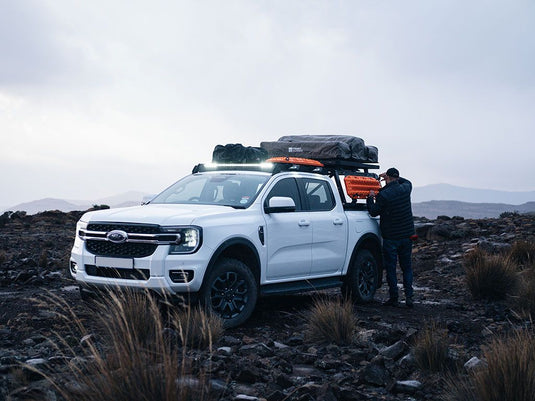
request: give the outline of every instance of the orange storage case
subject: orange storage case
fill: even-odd
[[[376,179],[372,177],[358,176],[353,176],[345,176],[344,181],[346,187],[346,191],[349,197],[353,199],[364,199],[368,196],[371,189],[377,193],[381,188],[380,182]]]

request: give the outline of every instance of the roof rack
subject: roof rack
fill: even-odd
[[[216,171],[262,171],[274,174],[287,171],[293,171],[308,172],[326,175],[334,178],[341,198],[344,205],[349,205],[346,201],[345,194],[340,176],[356,176],[369,177],[378,179],[378,175],[369,171],[373,169],[379,169],[379,165],[355,161],[335,159],[313,159],[291,158],[284,158],[271,159],[266,162],[250,164],[246,163],[217,163],[197,164],[192,171],[193,174],[201,172]],[[356,196],[352,197],[353,203],[357,200]]]
[[[357,170],[363,170],[364,173],[369,173],[369,170],[377,169],[381,168],[378,166],[380,165],[363,162],[341,159],[317,159],[327,167],[333,168],[339,170],[345,170],[349,172],[354,172]]]
[[[244,171],[261,171],[270,172],[274,174],[284,171],[300,171],[313,172],[321,174],[333,174],[335,170],[341,175],[365,175],[376,176],[368,170],[380,169],[378,165],[355,161],[335,159],[313,159],[291,158],[272,158],[263,163],[215,163],[197,164],[192,171],[193,173],[209,171],[235,170]]]

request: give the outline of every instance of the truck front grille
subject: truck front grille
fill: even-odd
[[[155,251],[158,245],[141,243],[128,243],[116,244],[108,241],[92,240],[86,240],[86,249],[93,254],[99,256],[117,257],[140,258],[152,255]]]
[[[121,223],[94,222],[88,224],[87,229],[82,229],[77,233],[82,239],[86,241],[86,249],[91,253],[98,256],[134,258],[141,258],[149,256],[153,254],[159,245],[168,245],[177,244],[180,240],[180,234],[162,232],[159,225],[143,224]],[[108,237],[108,233],[116,230],[120,230],[124,238],[123,242],[112,241]]]

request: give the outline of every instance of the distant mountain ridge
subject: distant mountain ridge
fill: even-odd
[[[59,210],[65,212],[86,210],[90,208],[94,205],[107,205],[114,208],[121,207],[133,206],[141,204],[144,197],[148,195],[147,193],[136,191],[131,191],[113,196],[97,199],[93,201],[81,200],[67,200],[55,198],[46,198],[18,204],[4,209],[3,211],[25,211],[29,214],[34,214],[48,210]]]
[[[455,201],[426,201],[428,202],[412,203],[413,216],[425,217],[430,219],[434,219],[441,215],[448,216],[461,216],[465,218],[479,219],[490,218],[496,218],[505,212],[531,213],[535,213],[535,202],[528,202],[521,205],[515,205],[496,203],[474,203]]]
[[[457,201],[475,203],[493,203],[515,205],[521,205],[535,200],[535,191],[507,191],[483,189],[472,188],[456,186],[448,184],[433,184],[420,187],[413,187],[412,201],[416,203],[439,200],[444,201]]]

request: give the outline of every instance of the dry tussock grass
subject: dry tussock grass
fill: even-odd
[[[71,383],[66,383],[52,374],[40,373],[51,382],[58,393],[67,401],[138,400],[188,401],[213,399],[208,384],[207,377],[201,372],[196,372],[196,378],[189,377],[192,373],[188,362],[186,345],[210,345],[222,331],[211,332],[212,328],[223,326],[200,310],[185,315],[181,315],[173,311],[163,314],[158,301],[147,292],[122,291],[108,292],[102,299],[94,304],[95,318],[101,328],[101,333],[89,337],[81,351],[74,349],[66,336],[58,336],[57,346],[84,363],[70,363],[68,366]],[[71,325],[73,335],[79,338],[89,333],[84,321],[62,298],[52,296],[47,302],[53,302],[59,312],[58,316]],[[170,325],[178,332],[182,343],[182,347],[171,337],[165,334]],[[192,342],[188,336],[193,333],[198,337]],[[197,331],[192,327],[198,323],[203,327]],[[185,324],[185,317],[192,318],[192,320]],[[184,325],[191,328],[184,330]]]
[[[508,253],[508,258],[513,264],[519,268],[524,268],[533,267],[535,264],[535,243],[530,241],[515,241]]]
[[[436,372],[442,372],[447,370],[448,366],[448,354],[450,343],[447,330],[441,327],[436,322],[432,322],[426,324],[422,330],[418,334],[415,338],[412,352],[414,356],[416,363],[420,369]]]
[[[532,331],[522,330],[507,338],[499,338],[492,341],[484,351],[484,357],[489,366],[472,371],[466,378],[456,378],[448,380],[449,390],[443,399],[450,401],[533,401],[535,392],[535,337]]]
[[[501,255],[489,255],[479,250],[475,250],[475,255],[468,254],[465,260],[465,269],[466,273],[465,277],[466,283],[473,297],[477,299],[481,299],[498,300],[505,299],[507,295],[514,294],[518,287],[518,272],[507,256]]]
[[[325,298],[317,298],[314,302],[314,304],[305,317],[307,321],[307,336],[311,341],[324,342],[332,342],[339,345],[350,344],[352,341],[354,333],[357,327],[357,319],[353,311],[353,304],[350,300],[346,299],[342,301]]]
[[[202,309],[197,307],[193,308],[187,308],[173,317],[174,325],[178,330],[180,339],[182,344],[192,348],[205,349],[207,348],[212,349],[213,341],[221,336],[224,330],[222,319],[215,315],[209,313]]]
[[[535,266],[533,266],[521,272],[521,276],[518,293],[513,299],[514,306],[519,311],[521,316],[530,320],[534,320],[535,316]]]
[[[515,241],[508,253],[501,255],[492,255],[477,247],[465,256],[464,261],[466,274],[465,281],[474,298],[482,298],[492,300],[499,300],[510,296],[513,307],[522,316],[532,320],[535,315],[535,244],[531,241]]]

